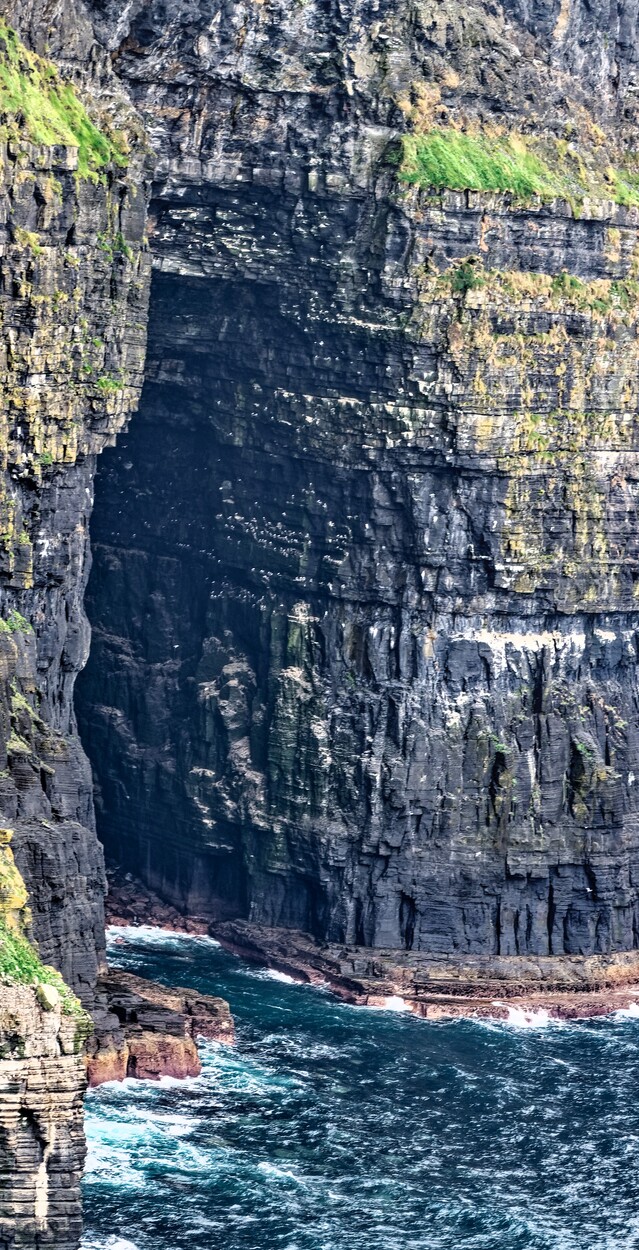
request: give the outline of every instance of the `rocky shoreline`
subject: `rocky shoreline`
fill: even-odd
[[[639,1003],[639,952],[625,952],[609,956],[487,957],[453,957],[321,943],[301,932],[253,925],[243,921],[212,922],[203,917],[186,917],[160,899],[131,876],[111,872],[106,912],[108,925],[152,925],[176,932],[210,934],[228,951],[249,961],[326,988],[344,1001],[365,1006],[403,1009],[430,1020],[465,1017],[507,1019],[520,1012],[527,1018],[542,1012],[555,1019],[587,1019],[626,1010]]]
[[[89,1085],[94,1087],[109,1081],[119,1081],[129,1078],[152,1080],[165,1076],[181,1079],[200,1076],[202,1067],[196,1043],[198,1036],[231,1045],[234,1040],[234,1027],[228,1004],[225,1000],[178,987],[166,987],[125,972],[111,970],[102,977],[98,987],[98,999],[106,999],[108,1010],[97,1018],[96,1033],[90,1042],[87,1066]]]

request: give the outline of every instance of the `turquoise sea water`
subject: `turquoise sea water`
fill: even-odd
[[[203,1044],[204,1073],[195,1081],[106,1085],[89,1095],[87,1124],[90,1149],[85,1185],[85,1250],[474,1250],[626,1250],[639,1245],[639,1012],[581,1024],[428,1023],[404,1014],[342,1005],[320,990],[287,982],[243,964],[208,939],[131,929],[111,932],[111,963],[168,983],[187,985],[228,997],[237,1023],[237,1047]]]

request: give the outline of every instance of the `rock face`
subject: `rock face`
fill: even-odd
[[[147,379],[141,409],[129,432],[102,461],[93,531],[95,560],[88,601],[95,636],[90,663],[79,684],[82,733],[97,776],[99,830],[110,854],[178,907],[219,918],[242,917],[356,945],[466,955],[584,955],[636,948],[639,929],[639,793],[637,779],[639,525],[637,515],[637,209],[585,197],[579,206],[479,192],[431,191],[398,181],[392,142],[400,131],[452,123],[544,133],[569,164],[588,149],[600,166],[635,127],[636,7],[365,3],[285,5],[272,2],[218,7],[174,4],[93,5],[103,37],[160,153],[152,213],[155,264]],[[595,134],[588,107],[595,91],[601,129]]]
[[[141,125],[117,86],[80,4],[31,2],[0,6],[0,14],[22,31],[25,47],[0,23],[3,127],[0,142],[0,380],[3,395],[0,422],[0,816],[2,848],[11,834],[15,866],[0,874],[0,920],[30,905],[30,930],[45,964],[53,964],[92,1009],[98,970],[104,959],[104,865],[94,823],[90,769],[77,734],[73,702],[73,682],[88,653],[89,631],[82,602],[89,564],[88,525],[97,455],[124,425],[140,394],[144,357],[150,264],[144,240],[149,155],[139,138]],[[3,928],[0,938],[0,1246],[5,1250],[41,1246],[76,1250],[81,1232],[80,1180],[85,1151],[82,1121],[87,1021],[81,1014],[66,1014],[56,987],[11,984],[22,972],[6,963],[10,932]],[[6,109],[5,82],[27,81],[43,116],[47,117],[47,91],[63,89],[51,63],[34,60],[32,48],[55,55],[77,82],[81,100],[72,105],[94,152],[53,134],[46,143],[31,111]]]
[[[600,1017],[636,1004],[639,991],[639,957],[636,951],[601,956],[478,956],[440,955],[321,943],[295,930],[258,927],[239,920],[214,925],[214,932],[225,948],[249,961],[265,965],[304,982],[326,986],[343,1000],[361,1005],[410,1011],[426,1019],[470,1017],[511,1018],[513,1010],[526,1014],[542,1011],[554,1018],[568,1019]]]
[[[98,182],[77,176],[77,148],[35,146],[28,137],[3,139],[0,194],[2,350],[0,365],[3,393],[0,490],[0,817],[14,829],[13,849],[29,893],[35,933],[44,960],[57,966],[71,985],[89,1001],[104,947],[102,905],[105,886],[101,851],[94,830],[90,770],[76,734],[72,686],[88,652],[89,632],[82,601],[88,569],[88,527],[96,456],[124,425],[139,396],[144,358],[149,261],[142,243],[145,225],[144,168],[146,152],[136,152],[129,168],[116,168]]]
[[[128,973],[111,971],[101,978],[97,992],[105,995],[114,1018],[112,1032],[103,1031],[89,1043],[89,1083],[94,1086],[110,1080],[122,1080],[126,1078],[154,1079],[167,1075],[178,1079],[199,1076],[202,1068],[195,1040],[201,1037],[227,1044],[234,1042],[234,1027],[227,1001],[190,990],[160,986]]]
[[[575,5],[552,8],[379,4],[285,6],[274,3],[208,9],[171,4],[134,6],[120,20],[109,4],[96,5],[101,32],[160,152],[151,237],[156,259],[147,381],[140,413],[117,450],[104,458],[94,525],[95,565],[89,600],[95,647],[80,688],[83,731],[98,779],[100,831],[111,854],[178,906],[219,917],[240,916],[360,945],[458,953],[586,954],[637,945],[637,555],[636,210],[607,203],[517,203],[512,197],[406,187],[383,157],[398,130],[458,119],[577,137],[577,149],[588,129],[588,97],[597,90],[601,124],[622,137],[634,126],[635,13]]]
[[[83,1098],[86,1082],[83,1048],[84,1034],[78,1037],[76,1020],[62,1014],[58,1006],[48,1010],[40,1005],[32,987],[0,987],[0,1129],[2,1136],[0,1151],[0,1246],[5,1250],[29,1250],[33,1247],[55,1246],[56,1250],[76,1250],[81,1232],[80,1182],[86,1152],[83,1125]]]

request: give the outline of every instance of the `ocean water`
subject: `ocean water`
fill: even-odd
[[[372,1010],[340,1004],[325,992],[246,966],[208,939],[131,929],[110,932],[110,959],[120,967],[172,984],[188,985],[229,998],[237,1023],[237,1047],[204,1044],[202,1077],[184,1083],[168,1080],[103,1086],[89,1095],[87,1125],[90,1149],[84,1190],[86,1227],[83,1250],[455,1250],[625,1250],[639,1246],[639,1009],[594,1022],[561,1024],[517,1016],[508,1024],[472,1022],[428,1023],[396,1010]]]

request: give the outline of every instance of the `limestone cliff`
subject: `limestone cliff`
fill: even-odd
[[[12,855],[12,831],[0,830],[0,1168],[0,1244],[4,1247],[55,1245],[70,1250],[76,1248],[81,1225],[80,1180],[85,1151],[82,1118],[82,1102],[86,1080],[83,1048],[93,1022],[55,969],[43,964],[33,946],[27,889]]]
[[[74,728],[73,684],[88,651],[88,630],[82,602],[88,567],[88,525],[96,454],[121,430],[140,392],[144,356],[149,263],[144,244],[145,200],[142,178],[146,154],[133,140],[132,155],[110,147],[97,152],[95,168],[78,166],[92,156],[70,142],[34,142],[38,125],[26,115],[16,122],[6,112],[1,169],[2,239],[0,300],[2,317],[0,539],[1,691],[0,702],[0,814],[15,831],[14,850],[29,891],[35,932],[45,959],[56,964],[73,986],[90,997],[103,944],[100,902],[104,889],[102,859],[93,824],[90,774]],[[26,52],[17,52],[17,75],[27,79],[41,72]],[[11,68],[12,45],[0,31],[0,54]]]
[[[240,916],[358,945],[470,954],[582,954],[635,949],[639,930],[637,378],[636,4],[458,5],[383,0],[215,5],[95,0],[92,13],[159,152],[150,234],[156,262],[147,379],[140,415],[103,466],[94,525],[95,561],[89,600],[95,642],[81,689],[81,719],[98,784],[100,830],[110,853],[176,904],[217,917]]]

